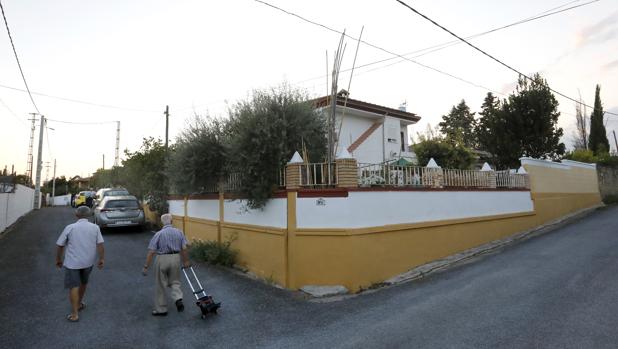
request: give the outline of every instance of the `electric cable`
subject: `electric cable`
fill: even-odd
[[[40,112],[35,102],[31,93],[24,74],[14,43],[5,14],[4,8],[0,0],[0,7],[5,25],[10,41],[17,64],[23,81],[32,103],[36,111],[40,114]]]
[[[521,24],[527,23],[539,19],[580,7],[585,6],[599,1],[601,0],[595,0],[563,9],[560,9],[581,0],[575,0],[564,4],[544,11],[533,16],[482,32],[465,37],[468,39],[476,38],[505,29]],[[403,56],[415,55],[409,58],[418,58],[431,53],[439,51],[457,44],[462,43],[458,40],[450,40],[452,41],[445,42],[403,54]],[[395,56],[367,63],[357,66],[358,69],[400,58]],[[394,65],[405,61],[406,60],[402,60],[377,68],[362,72],[365,73]],[[296,84],[299,84],[313,80],[324,79],[324,76],[320,76],[300,81]],[[351,70],[349,67],[348,69],[342,70],[342,72],[347,72]]]
[[[159,113],[159,111],[150,110],[124,107],[106,104],[102,104],[85,101],[70,98],[51,95],[39,92],[31,92],[32,94],[50,98],[61,100],[69,102],[77,103],[99,107],[115,109],[135,112],[154,113]],[[23,92],[30,92],[25,90],[18,88],[1,84],[0,83],[0,87],[12,90]]]
[[[438,23],[415,9],[403,1],[401,0],[394,0],[402,5],[446,32],[455,37],[466,44],[510,70],[518,74],[518,75],[531,81],[535,81],[531,78],[517,69],[509,65],[497,58],[476,46]],[[590,106],[560,92],[554,89],[547,85],[548,89],[553,92],[565,98],[594,110],[594,108]],[[604,113],[613,115],[618,116],[618,113],[606,112]]]

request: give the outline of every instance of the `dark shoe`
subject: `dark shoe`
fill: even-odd
[[[184,305],[182,301],[182,299],[178,299],[175,303],[178,312],[183,312],[184,310]]]
[[[167,312],[162,312],[152,311],[152,315],[155,316],[166,316],[167,314]]]

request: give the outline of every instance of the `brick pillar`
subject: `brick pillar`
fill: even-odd
[[[301,163],[290,163],[286,165],[285,178],[286,189],[296,189],[300,188],[301,182]]]
[[[352,188],[358,187],[358,168],[356,159],[352,158],[344,158],[340,159],[336,159],[337,187]]]
[[[430,168],[430,173],[432,180],[432,188],[443,188],[444,179],[442,178],[444,177],[442,168],[437,167],[439,168]]]
[[[488,171],[487,174],[489,178],[489,188],[496,188],[497,186],[497,179],[495,171]]]

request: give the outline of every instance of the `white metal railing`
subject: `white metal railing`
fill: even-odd
[[[442,187],[446,188],[450,187],[471,188],[498,188],[529,189],[530,187],[528,174],[518,174],[511,171],[489,171],[431,168],[414,166],[401,166],[385,163],[378,164],[358,164],[358,182],[359,186],[370,186],[374,185],[391,186],[434,187]]]
[[[436,169],[416,166],[398,166],[385,163],[375,164],[361,164],[358,165],[358,177],[360,186],[382,185],[389,186],[417,186],[422,187],[433,186],[437,179],[437,173]]]
[[[494,187],[495,184],[492,179],[492,172],[490,171],[462,170],[456,169],[443,169],[443,186],[448,187],[461,187],[484,188],[489,188]]]
[[[495,171],[496,179],[496,188],[521,188],[530,189],[530,185],[529,176],[526,174],[520,174],[514,173],[510,170],[506,170],[502,171]]]
[[[336,167],[335,163],[327,164],[329,163],[308,163],[306,164],[300,164],[299,168],[300,184],[301,187],[325,187],[337,185]]]

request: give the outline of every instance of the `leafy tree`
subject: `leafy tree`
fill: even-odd
[[[413,149],[417,156],[418,162],[421,165],[426,165],[432,157],[442,168],[463,169],[469,169],[474,161],[474,157],[469,149],[460,144],[456,144],[444,139],[425,139],[414,145],[413,144]]]
[[[71,193],[70,189],[73,189],[72,186],[70,188],[69,183],[65,176],[61,176],[56,178],[55,185],[55,195],[60,196],[65,195]],[[41,189],[44,193],[48,193],[52,194],[53,190],[53,179],[44,183],[44,185]]]
[[[230,121],[231,149],[230,158],[233,168],[241,177],[241,192],[249,198],[248,203],[249,208],[261,208],[272,195],[273,191],[279,185],[279,172],[290,159],[295,151],[301,150],[304,142],[309,157],[308,161],[319,162],[323,160],[327,150],[326,137],[327,125],[325,116],[315,112],[305,93],[292,89],[286,85],[266,91],[254,91],[251,97],[236,104],[230,109]]]
[[[449,114],[442,116],[443,121],[439,123],[440,130],[445,135],[448,140],[465,145],[467,147],[476,147],[476,141],[474,131],[476,124],[474,116],[476,114],[472,112],[463,99],[457,106],[453,106]]]
[[[604,114],[602,103],[600,97],[600,85],[596,84],[595,99],[593,111],[591,115],[590,122],[589,148],[597,155],[601,153],[609,152],[609,142],[606,135],[606,131],[603,118]]]
[[[504,167],[515,168],[519,166],[519,158],[523,156],[558,159],[565,151],[565,145],[559,141],[564,132],[557,125],[560,114],[557,110],[558,103],[545,81],[539,74],[535,74],[531,81],[523,77],[519,77],[517,90],[510,95],[508,99],[499,104],[491,97],[486,98],[483,108],[482,117],[480,121],[481,128],[477,129],[477,134],[482,134],[480,142],[485,150],[489,151],[495,155],[497,167]]]
[[[91,178],[90,183],[93,188],[120,187],[126,186],[125,168],[121,166],[116,166],[109,169],[99,169],[93,174]]]
[[[607,152],[601,153],[595,156],[592,150],[576,149],[574,151],[565,153],[564,159],[588,163],[595,163],[603,165],[618,167],[618,156],[611,155]]]
[[[211,118],[202,119],[198,116],[177,138],[174,146],[170,151],[169,164],[167,173],[173,192],[181,194],[188,194],[216,190],[216,186],[225,174],[228,167],[228,148],[229,140],[226,123],[222,120]]]

